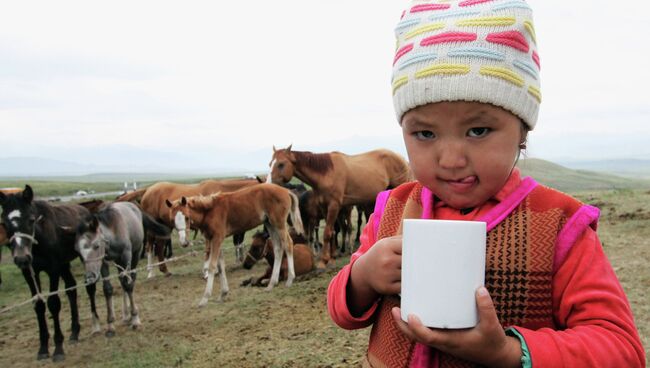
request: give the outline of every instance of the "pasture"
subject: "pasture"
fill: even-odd
[[[263,288],[239,287],[243,280],[263,273],[267,263],[261,261],[250,271],[235,265],[232,239],[223,242],[231,290],[228,299],[222,303],[211,300],[206,308],[200,309],[196,307],[205,286],[200,274],[203,261],[203,244],[194,244],[197,255],[191,255],[190,249],[181,249],[174,240],[174,256],[185,258],[170,264],[171,277],[164,277],[156,270],[155,279],[145,280],[146,272],[139,272],[135,293],[143,325],[140,330],[132,331],[117,322],[116,337],[108,338],[102,334],[90,336],[91,318],[87,296],[84,290],[79,291],[80,320],[82,327],[79,344],[68,343],[70,320],[67,301],[64,297],[61,318],[65,336],[66,361],[54,364],[49,360],[37,362],[35,356],[38,340],[36,323],[31,304],[0,314],[0,366],[25,367],[124,367],[356,367],[365,351],[369,330],[347,331],[338,328],[330,321],[326,308],[326,290],[329,280],[340,267],[347,263],[347,257],[336,259],[336,267],[321,274],[298,278],[290,289],[281,284],[268,293]],[[629,298],[647,355],[650,343],[650,267],[650,190],[616,190],[585,192],[575,194],[582,200],[602,209],[599,233],[605,250]],[[4,283],[0,287],[0,309],[30,298],[28,290],[17,268],[12,262],[7,248],[3,247],[1,270]],[[102,293],[98,290],[98,310],[104,328],[106,313]],[[81,263],[74,261],[74,272],[79,283],[83,280]],[[122,292],[114,278],[113,282],[118,302]],[[249,244],[252,232],[247,232],[245,244]],[[115,303],[119,317],[122,303]]]

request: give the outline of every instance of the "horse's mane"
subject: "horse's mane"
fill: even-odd
[[[331,157],[329,153],[321,153],[317,154],[307,151],[291,151],[295,157],[297,166],[301,166],[308,167],[318,173],[323,174],[329,172],[333,167],[333,163]]]
[[[208,210],[212,208],[214,199],[220,196],[222,192],[211,194],[206,196],[202,195],[193,196],[188,198],[188,204],[193,208],[203,210]]]
[[[115,223],[115,222],[120,216],[120,214],[113,208],[109,206],[105,209],[97,212],[96,215],[98,222],[105,224],[110,224]]]

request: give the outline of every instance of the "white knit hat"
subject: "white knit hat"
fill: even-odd
[[[505,108],[523,120],[531,130],[535,127],[541,98],[539,74],[540,66],[532,18],[532,10],[524,0],[481,0],[447,1],[412,1],[411,5],[403,14],[396,28],[397,49],[393,64],[393,99],[397,117],[400,122],[403,114],[413,108],[429,103],[444,101],[472,101],[488,103]]]

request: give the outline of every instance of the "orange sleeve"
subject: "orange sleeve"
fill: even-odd
[[[631,309],[625,294],[603,250],[595,231],[589,227],[572,247],[565,261],[554,276],[553,283],[553,312],[557,330],[546,328],[531,330],[514,326],[523,337],[529,349],[533,367],[645,367],[645,353],[635,326]]]
[[[368,220],[360,237],[360,248],[350,257],[350,263],[341,269],[331,281],[328,288],[327,298],[328,310],[330,316],[337,325],[345,329],[355,329],[367,327],[374,322],[373,316],[378,304],[376,301],[369,310],[358,317],[353,316],[350,312],[347,303],[347,286],[351,271],[352,266],[356,260],[366,252],[375,244],[374,223],[374,213]]]

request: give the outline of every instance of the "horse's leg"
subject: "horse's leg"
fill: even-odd
[[[168,269],[166,265],[166,263],[164,263],[165,258],[164,253],[165,249],[165,245],[160,243],[162,243],[160,238],[156,238],[154,245],[154,249],[156,252],[157,257],[159,262],[161,262],[159,266],[159,270],[166,276],[171,276],[171,274]],[[162,240],[166,242],[168,240]]]
[[[92,326],[91,334],[93,335],[101,332],[101,326],[96,308],[96,288],[97,282],[92,284],[86,285],[86,291],[88,295],[90,302],[91,306]]]
[[[69,338],[70,342],[78,342],[80,329],[79,318],[78,306],[77,301],[77,291],[75,287],[76,285],[76,281],[73,276],[70,269],[70,265],[68,264],[63,267],[61,274],[66,289],[73,288],[73,289],[65,291],[70,305],[71,321],[71,334]]]
[[[335,202],[329,202],[327,214],[326,219],[326,223],[323,235],[323,246],[321,252],[321,259],[318,263],[317,268],[322,270],[326,268],[330,263],[332,254],[332,240],[334,224],[338,215],[340,207],[339,203]],[[331,264],[333,267],[333,261]]]
[[[243,250],[244,245],[243,245],[245,233],[239,233],[233,235],[233,242],[235,247],[236,255],[236,260],[239,264],[243,263],[244,259],[244,248]]]
[[[130,279],[125,275],[120,277],[120,282],[124,292],[123,295],[123,322],[128,325],[130,325],[132,329],[137,329],[141,324],[139,317],[139,311],[134,301],[133,292],[134,291],[135,279],[136,278],[135,273],[131,273]],[[131,271],[128,267],[126,271]]]
[[[226,274],[224,253],[220,248],[219,253],[218,266],[217,271],[220,277],[220,283],[221,291],[219,296],[218,301],[224,301],[227,296],[229,292],[229,288],[227,279]]]
[[[203,296],[200,301],[198,305],[199,307],[203,307],[207,304],[210,297],[212,293],[214,278],[214,274],[216,270],[217,266],[217,260],[218,254],[216,254],[214,249],[211,250],[212,244],[216,244],[219,239],[223,240],[223,236],[219,236],[211,239],[207,237],[205,238],[206,256],[206,261],[204,264],[204,272],[207,271],[207,278],[206,287]]]
[[[288,274],[286,284],[287,287],[291,286],[295,277],[294,257],[293,252],[293,242],[289,234],[285,228],[284,235],[285,240],[282,244],[284,248],[284,251],[287,257]],[[279,259],[282,260],[282,255]]]
[[[147,236],[146,239],[145,247],[147,256],[147,279],[149,279],[153,277],[154,276],[153,271],[153,254],[152,249],[153,239],[151,236]]]
[[[357,207],[357,226],[355,238],[354,246],[359,246],[360,242],[361,227],[363,219],[363,214],[364,210],[359,207]],[[351,246],[350,253],[352,254],[354,250]]]
[[[101,273],[103,280],[103,290],[106,302],[107,310],[107,329],[105,335],[107,337],[113,337],[115,334],[115,326],[114,328],[115,315],[113,301],[113,287],[108,278],[109,276],[109,269],[107,263],[103,261],[101,268]]]
[[[61,302],[58,294],[52,294],[47,299],[47,305],[53,320],[54,328],[54,337],[55,349],[52,358],[54,362],[62,361],[65,357],[63,346],[64,337],[61,330],[59,316],[61,308]],[[60,276],[57,272],[53,272],[50,276],[50,292],[54,292],[58,291],[59,281]]]
[[[49,334],[45,315],[46,307],[45,303],[39,297],[34,303],[34,308],[37,318],[39,330],[39,336],[40,346],[37,355],[37,359],[40,360],[49,358],[48,346]],[[37,295],[37,288],[41,291],[40,279],[38,274],[34,274],[34,279],[32,279],[31,270],[29,269],[23,269],[22,272],[24,278],[28,285],[32,296]],[[33,283],[35,279],[36,283]]]

